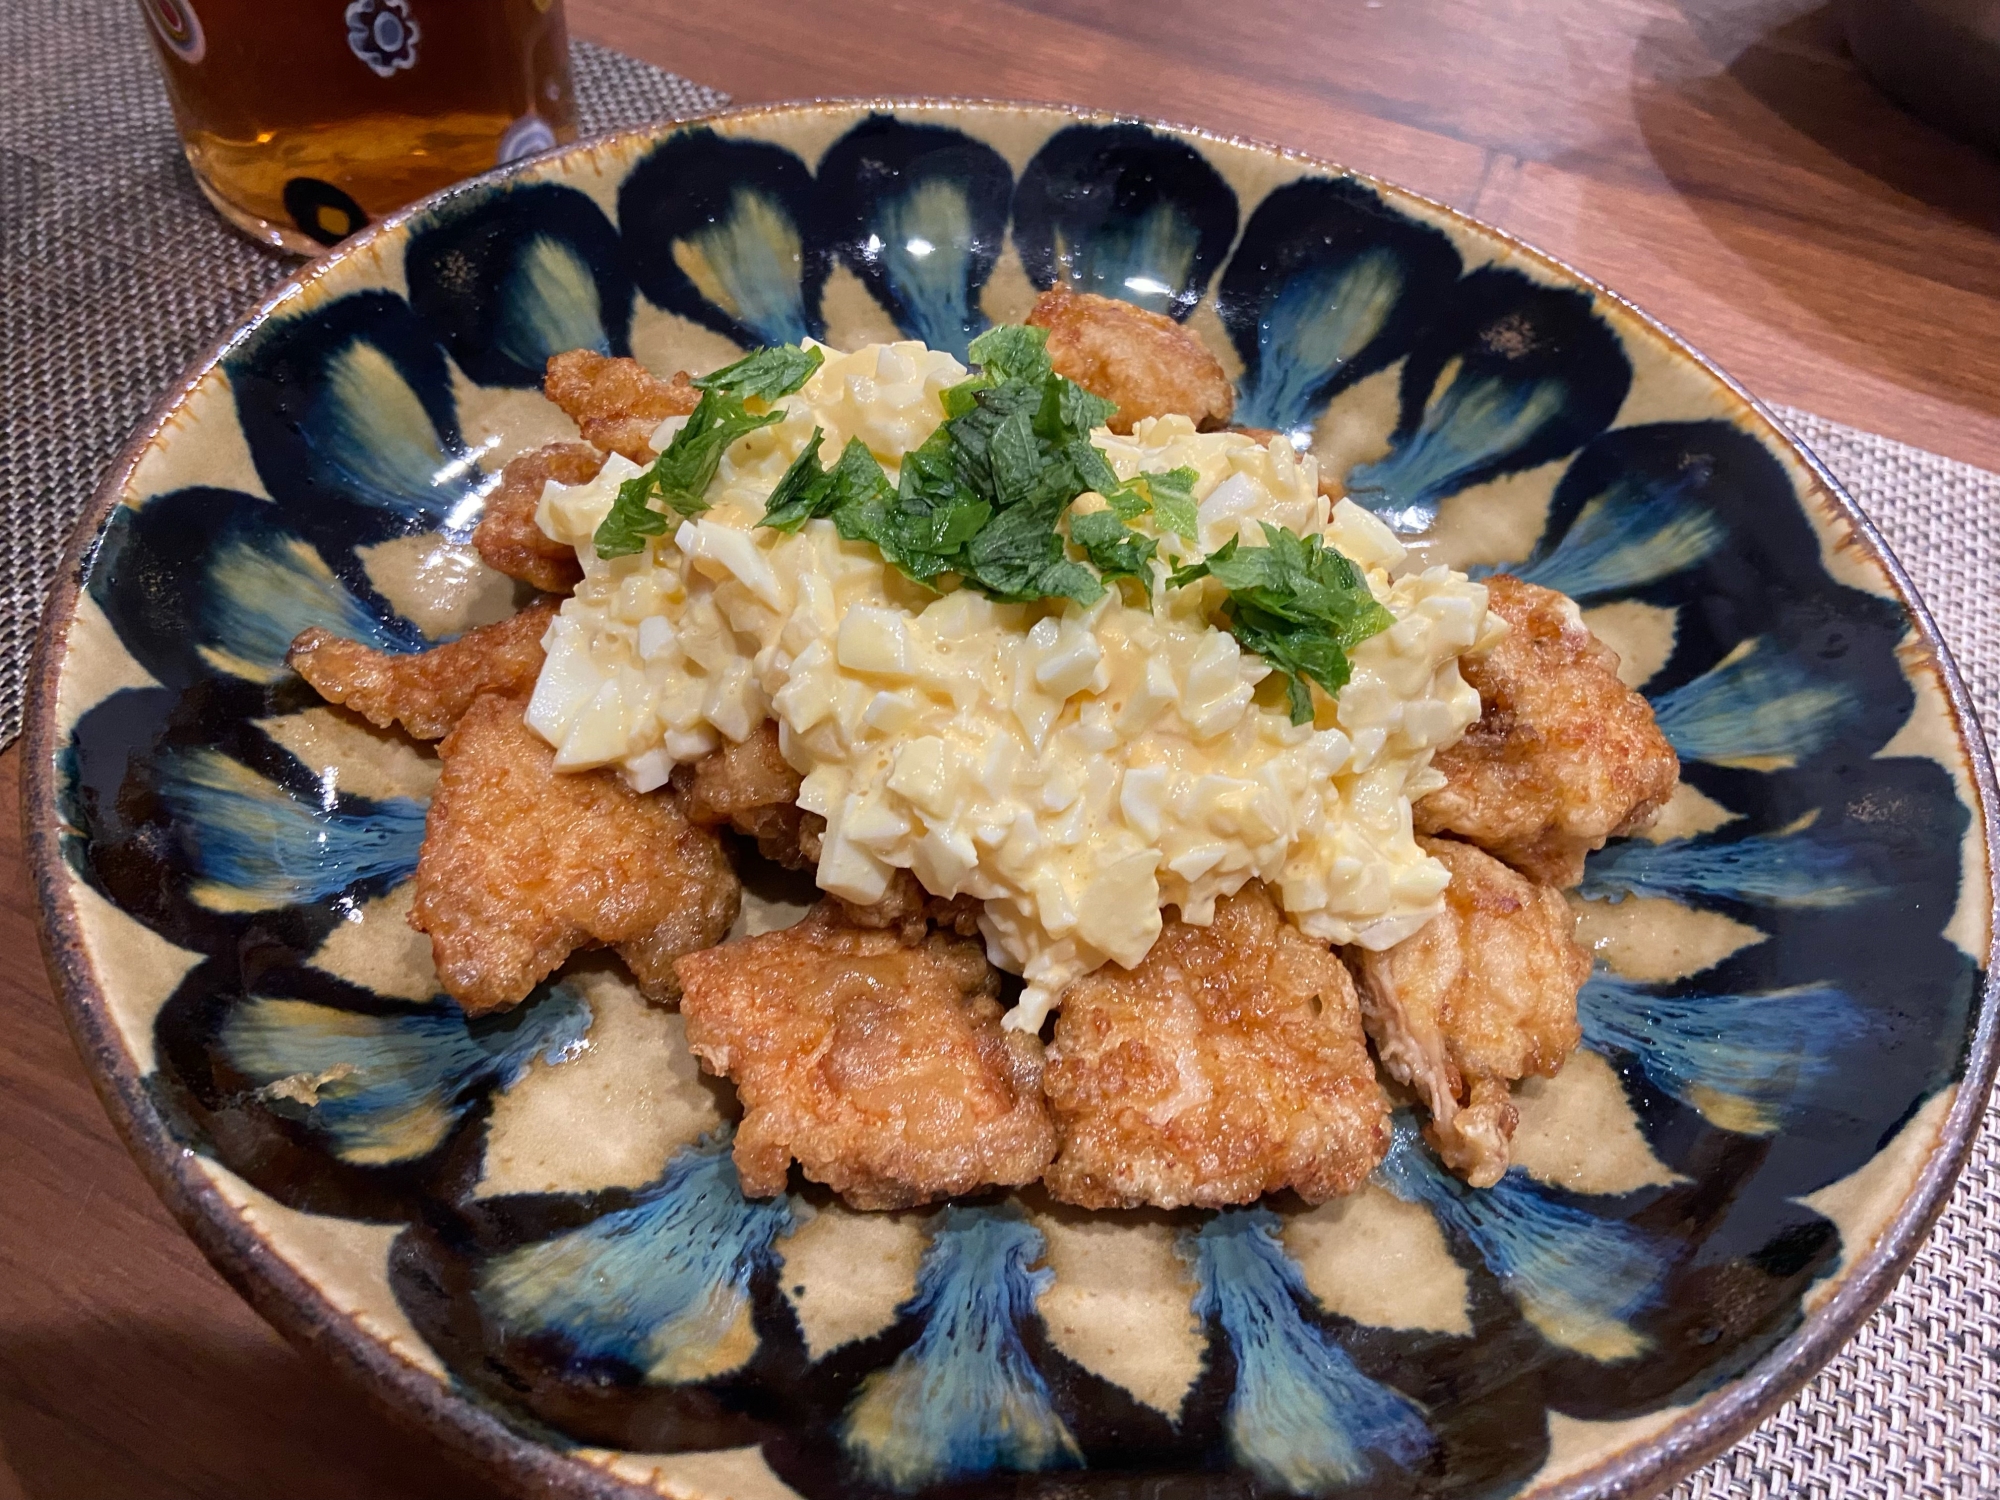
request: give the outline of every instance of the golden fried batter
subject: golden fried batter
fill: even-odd
[[[743,743],[730,742],[698,761],[676,767],[672,785],[689,820],[702,827],[728,826],[755,840],[762,855],[788,868],[801,869],[818,862],[818,838],[805,835],[804,820],[811,816],[795,806],[802,779],[780,754],[777,722],[768,719]]]
[[[650,436],[665,417],[692,414],[701,396],[685,372],[678,372],[670,382],[659,380],[634,359],[610,357],[580,349],[550,357],[545,372],[544,393],[574,421],[586,442],[646,465],[656,456]]]
[[[1290,925],[1261,884],[1217,904],[1212,926],[1196,927],[1172,918],[1137,969],[1108,966],[1072,983],[1063,994],[1044,1083],[1061,1137],[1060,1153],[1043,1178],[1055,1198],[1088,1208],[1238,1204],[1290,1186],[1311,1203],[1355,1190],[1387,1150],[1389,1109],[1368,1055],[1352,981],[1337,956]]]
[[[1116,299],[1055,287],[1040,295],[1025,322],[1048,331],[1048,352],[1056,372],[1118,406],[1108,425],[1114,432],[1129,433],[1141,418],[1173,414],[1187,415],[1204,429],[1226,424],[1234,408],[1234,389],[1220,363],[1199,339],[1171,319]]]
[[[476,699],[441,745],[442,771],[426,823],[410,924],[429,935],[443,987],[469,1014],[515,1005],[579,946],[613,945],[649,997],[672,1000],[677,992],[672,960],[720,941],[739,912],[740,886],[714,836],[687,823],[671,795],[634,793],[613,771],[557,773],[552,749],[523,722],[525,698],[488,694]]]
[[[907,947],[895,933],[855,929],[832,902],[823,902],[799,925],[684,956],[678,964],[689,1047],[708,1069],[733,1079],[745,1111],[733,1151],[744,1192],[763,1197],[783,1190],[791,1159],[858,1209],[896,1208],[998,1185],[1033,1182],[1055,1150],[1055,1135],[1041,1096],[1042,1046],[1035,1037],[1001,1029],[996,976],[977,944],[940,933]]]
[[[545,657],[540,641],[556,612],[555,601],[540,601],[504,620],[471,631],[452,642],[413,653],[385,653],[335,635],[321,627],[307,628],[293,643],[286,660],[326,701],[350,707],[381,728],[399,723],[414,738],[430,740],[445,736],[478,695],[489,692],[524,695],[531,692]]]
[[[1415,803],[1414,820],[1418,832],[1453,835],[1480,846],[1538,881],[1566,889],[1581,880],[1585,856],[1613,837],[1643,829],[1670,797],[1678,778],[1678,758],[1657,726],[1649,704],[1616,677],[1617,655],[1588,632],[1573,601],[1553,591],[1502,574],[1488,579],[1489,605],[1512,629],[1486,656],[1464,658],[1460,670],[1480,695],[1483,714],[1459,743],[1439,753],[1433,763],[1448,785]]]
[[[1580,1042],[1576,997],[1591,968],[1590,958],[1570,937],[1574,919],[1558,891],[1530,881],[1477,848],[1450,840],[1419,839],[1425,850],[1445,863],[1451,874],[1443,912],[1418,933],[1382,953],[1350,948],[1368,1031],[1389,1074],[1421,1094],[1432,1114],[1429,1136],[1448,1165],[1477,1187],[1492,1186],[1507,1170],[1516,1115],[1507,1084],[1530,1073],[1553,1077]]]
[[[845,919],[857,928],[895,932],[907,946],[921,942],[932,926],[969,938],[978,936],[981,903],[966,894],[946,899],[929,894],[909,870],[895,869],[882,898],[864,906],[838,897],[829,898],[838,904]]]
[[[570,593],[583,574],[573,548],[547,537],[534,521],[544,486],[550,480],[566,485],[582,484],[595,477],[604,463],[604,454],[588,443],[556,442],[515,457],[503,468],[499,483],[487,499],[482,518],[472,537],[474,547],[489,567],[552,594]]]

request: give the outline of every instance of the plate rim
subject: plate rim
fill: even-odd
[[[236,346],[318,280],[439,206],[563,161],[612,152],[716,122],[865,110],[1000,110],[1094,122],[1136,123],[1198,141],[1260,153],[1358,181],[1444,217],[1589,290],[1713,377],[1816,480],[1832,510],[1873,552],[1937,672],[1981,815],[1991,918],[2000,919],[2000,789],[1968,690],[1937,624],[1886,539],[1820,459],[1755,396],[1664,322],[1566,261],[1449,204],[1325,157],[1249,136],[1074,104],[976,96],[857,95],[748,104],[589,135],[451,185],[385,217],[294,271],[257,301],[168,387],[115,456],[70,532],[41,618],[26,681],[21,820],[38,939],[59,1007],[102,1105],[146,1180],[209,1261],[254,1310],[295,1345],[358,1385],[373,1405],[404,1430],[436,1439],[520,1493],[568,1493],[594,1500],[658,1500],[659,1492],[513,1429],[481,1396],[400,1356],[276,1252],[171,1135],[109,1014],[82,936],[65,858],[56,783],[59,737],[56,691],[87,568],[133,473],[187,399]],[[1901,1279],[1944,1208],[1970,1154],[2000,1063],[2000,1012],[1989,990],[2000,951],[2000,920],[1989,920],[1989,946],[1962,1079],[1922,1169],[1894,1215],[1830,1296],[1737,1378],[1698,1399],[1657,1431],[1551,1485],[1522,1492],[1525,1500],[1621,1500],[1659,1493],[1742,1438],[1833,1358]]]

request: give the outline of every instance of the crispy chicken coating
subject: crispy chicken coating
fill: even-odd
[[[671,1001],[677,994],[673,960],[720,941],[738,914],[741,887],[714,836],[689,824],[669,794],[636,794],[611,770],[557,773],[552,749],[523,722],[525,697],[488,694],[476,699],[439,747],[443,770],[428,814],[410,923],[429,937],[444,990],[470,1014],[514,1006],[578,947],[613,945],[649,997]]]
[[[922,942],[932,926],[969,938],[977,936],[981,903],[966,894],[944,899],[928,893],[909,870],[894,870],[883,897],[865,906],[837,897],[828,898],[838,904],[845,919],[852,925],[864,929],[895,932],[907,946]]]
[[[498,486],[488,495],[482,518],[472,537],[474,547],[489,567],[549,593],[568,594],[583,576],[574,549],[547,536],[536,524],[535,517],[544,486],[550,479],[565,485],[579,485],[595,477],[604,463],[604,454],[588,443],[556,442],[515,457],[504,466]]]
[[[690,822],[703,827],[729,826],[755,840],[761,854],[788,869],[806,869],[817,865],[825,819],[795,806],[803,778],[782,758],[776,722],[768,720],[750,737],[741,743],[729,742],[700,760],[676,768],[672,785]],[[946,899],[930,896],[907,870],[896,870],[882,899],[865,906],[834,897],[847,920],[858,928],[896,931],[907,945],[921,942],[933,924],[969,938],[978,932],[979,903],[968,897]]]
[[[543,392],[575,422],[586,442],[644,465],[656,457],[650,438],[660,422],[670,416],[692,414],[701,396],[685,372],[677,372],[671,381],[661,381],[634,359],[609,357],[581,348],[549,358]]]
[[[1048,354],[1057,373],[1118,405],[1108,424],[1114,432],[1129,433],[1140,418],[1183,413],[1205,429],[1225,425],[1234,409],[1234,390],[1222,365],[1198,338],[1171,319],[1116,299],[1072,291],[1060,285],[1040,295],[1025,322],[1048,331]]]
[[[1055,1198],[1088,1208],[1239,1204],[1290,1186],[1311,1203],[1355,1190],[1388,1147],[1388,1106],[1368,1055],[1353,983],[1336,955],[1289,924],[1265,888],[1254,883],[1217,905],[1212,926],[1198,927],[1171,918],[1146,958],[1133,970],[1107,966],[1071,984],[1062,997],[1044,1083],[1061,1137],[1060,1154],[1043,1176]]]
[[[1678,779],[1678,758],[1657,725],[1648,702],[1617,679],[1618,656],[1589,633],[1573,601],[1550,590],[1501,574],[1488,580],[1489,607],[1511,625],[1507,636],[1483,657],[1464,658],[1460,670],[1481,697],[1482,716],[1457,744],[1438,753],[1433,763],[1448,785],[1416,802],[1413,819],[1418,832],[1452,835],[1480,846],[1538,881],[1566,889],[1581,880],[1585,856],[1613,838],[1647,826],[1672,793]]]
[[[1385,1069],[1424,1098],[1433,1119],[1428,1134],[1447,1164],[1475,1187],[1492,1186],[1507,1170],[1516,1115],[1507,1084],[1530,1073],[1554,1077],[1580,1041],[1576,997],[1591,968],[1591,959],[1572,939],[1573,917],[1558,891],[1532,882],[1476,848],[1451,840],[1419,839],[1425,850],[1445,863],[1451,874],[1443,912],[1419,932],[1385,951],[1347,950],[1359,981],[1363,1015]]]
[[[818,862],[818,835],[824,821],[795,806],[803,778],[782,758],[776,721],[767,720],[743,743],[725,741],[722,747],[699,760],[675,768],[672,785],[689,820],[702,827],[728,826],[755,840],[762,855],[788,868],[802,869]],[[809,818],[820,826],[809,834],[804,823]]]
[[[540,641],[556,611],[555,601],[540,601],[504,620],[468,632],[456,640],[423,651],[407,653],[384,653],[318,627],[307,628],[293,643],[286,660],[327,702],[348,706],[379,727],[400,724],[412,737],[431,741],[444,736],[481,693],[528,694],[545,660]]]
[[[1041,1096],[1042,1048],[1038,1038],[1001,1029],[997,977],[977,944],[941,932],[908,946],[893,932],[856,929],[832,902],[823,902],[797,926],[687,955],[678,962],[689,1045],[706,1068],[734,1080],[744,1111],[733,1152],[744,1192],[763,1197],[782,1191],[794,1157],[810,1179],[826,1183],[857,1209],[895,1209],[991,1186],[1035,1181],[1055,1149],[1055,1134]]]

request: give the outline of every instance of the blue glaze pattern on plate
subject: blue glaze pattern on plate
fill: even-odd
[[[566,986],[556,985],[545,995],[502,1017],[474,1022],[449,1002],[397,1012],[362,1012],[300,999],[256,996],[231,1010],[217,1037],[223,1054],[237,1073],[251,1082],[274,1112],[298,1120],[342,1161],[369,1166],[414,1160],[435,1150],[486,1088],[509,1089],[537,1057],[554,1066],[575,1056],[593,1019],[587,1003]]]
[[[817,226],[831,253],[858,276],[906,335],[966,360],[970,341],[989,325],[979,301],[1003,248],[1014,182],[1004,158],[991,147],[947,126],[908,124],[878,113],[869,117],[831,146],[817,169]]]
[[[1589,860],[1581,890],[1588,897],[1616,901],[1628,895],[1655,896],[1699,903],[1717,901],[1759,908],[1826,910],[1846,908],[1885,896],[1892,888],[1869,874],[1870,852],[1855,836],[1817,830],[1810,825],[1793,831],[1657,844],[1633,841],[1612,847]]]
[[[1566,470],[1551,502],[1551,523],[1530,555],[1511,570],[1519,577],[1584,602],[1638,591],[1713,560],[1729,539],[1728,515],[1743,506],[1768,502],[1791,488],[1780,466],[1761,445],[1731,424],[1710,421],[1650,424],[1616,429],[1586,444]]]
[[[1643,985],[1599,968],[1579,994],[1578,1011],[1585,1045],[1601,1053],[1633,1055],[1650,1084],[1693,1108],[1719,1128],[1761,1137],[1783,1128],[1789,1115],[1848,1086],[1843,1076],[1856,1050],[1871,1040],[1871,1022],[1849,995],[1831,983],[1808,984],[1777,991],[1737,993],[1711,991],[1697,979],[1668,987]]]
[[[1464,489],[1568,455],[1611,424],[1632,382],[1631,364],[1611,327],[1598,316],[1587,293],[1540,284],[1512,269],[1484,267],[1463,278],[1445,296],[1405,361],[1401,385],[1401,414],[1388,456],[1352,469],[1345,478],[1348,496],[1381,515],[1399,530],[1420,531],[1434,520],[1440,502]]]
[[[1875,1164],[1897,1133],[1963,1077],[1984,974],[1948,925],[1969,899],[1961,846],[1977,815],[1949,768],[1906,737],[1927,668],[1900,603],[1857,585],[1813,523],[1804,472],[1734,396],[1634,406],[1686,419],[1615,425],[1653,376],[1633,352],[1653,334],[1611,302],[1400,193],[1248,149],[1130,122],[1050,119],[1024,139],[1013,114],[850,107],[821,136],[699,124],[460,189],[410,219],[400,261],[281,302],[224,354],[217,386],[249,460],[121,497],[79,582],[134,667],[65,719],[54,764],[62,859],[112,907],[192,956],[149,1023],[157,1064],[143,1088],[175,1139],[294,1210],[398,1227],[388,1288],[454,1382],[522,1442],[666,1455],[743,1448],[807,1500],[1195,1492],[1238,1500],[1281,1493],[1482,1499],[1518,1494],[1551,1454],[1551,1417],[1621,1424],[1729,1387],[1804,1323],[1806,1299],[1858,1251],[1814,1194]],[[426,810],[421,794],[364,796],[289,746],[283,727],[320,701],[282,667],[284,646],[310,624],[401,652],[428,644],[370,563],[385,541],[463,541],[492,483],[462,428],[491,396],[517,400],[551,352],[699,333],[743,345],[822,334],[828,272],[842,264],[903,332],[962,353],[992,296],[1064,282],[1187,319],[1208,295],[1242,373],[1239,419],[1305,437],[1369,421],[1358,384],[1396,397],[1347,488],[1401,527],[1500,502],[1480,488],[1505,479],[1548,511],[1538,534],[1496,564],[1654,630],[1642,684],[1715,818],[1703,831],[1613,842],[1589,859],[1580,893],[1600,915],[1663,899],[1733,926],[1738,946],[1679,979],[1594,976],[1580,1005],[1587,1043],[1610,1061],[1633,1127],[1662,1170],[1632,1192],[1572,1193],[1516,1170],[1482,1193],[1448,1175],[1404,1117],[1378,1181],[1429,1216],[1467,1287],[1464,1331],[1362,1324],[1319,1305],[1287,1236],[1299,1204],[1170,1218],[1190,1279],[1165,1298],[1196,1344],[1186,1391],[1149,1401],[1042,1316],[1059,1276],[1039,1197],[999,1197],[937,1211],[882,1324],[827,1348],[809,1337],[785,1245],[812,1187],[773,1201],[743,1198],[722,1136],[671,1153],[646,1185],[480,1196],[499,1101],[600,1035],[581,993],[558,981],[498,1019],[378,993],[321,965],[336,934],[398,914]]]
[[[509,1250],[479,1268],[475,1296],[506,1337],[552,1340],[579,1366],[614,1365],[652,1383],[676,1383],[690,1378],[748,1308],[751,1276],[769,1258],[772,1239],[791,1224],[792,1212],[784,1198],[747,1202],[740,1193],[726,1133],[677,1154],[657,1183],[639,1191],[632,1205],[598,1217],[576,1229]]]
[[[903,1313],[922,1323],[923,1332],[894,1362],[865,1379],[840,1423],[841,1442],[868,1478],[902,1492],[997,1471],[1027,1473],[1079,1465],[1083,1455],[1052,1403],[1047,1383],[1030,1359],[1021,1327],[1054,1277],[1029,1268],[1043,1253],[1043,1237],[1016,1210],[949,1207],[934,1226],[913,1299]]]
[[[1780,765],[1794,764],[1824,749],[1862,710],[1853,690],[1824,667],[1817,671],[1797,654],[1780,652],[1764,637],[1753,637],[1723,662],[1696,679],[1658,698],[1653,704],[1659,726],[1682,759],[1737,764],[1767,761]]]
[[[807,167],[795,154],[775,145],[727,138],[701,128],[671,136],[632,169],[618,192],[619,225],[638,287],[650,301],[746,346],[793,341],[825,333],[818,307],[827,259],[812,233],[813,182]]]
[[[578,348],[629,357],[634,288],[617,231],[594,201],[573,188],[543,183],[470,203],[413,234],[404,260],[411,306],[469,378],[481,385],[540,389],[548,358]]]
[[[404,797],[368,802],[326,790],[311,798],[288,791],[221,752],[192,747],[162,757],[156,790],[177,830],[193,882],[189,894],[196,903],[219,912],[254,912],[307,904],[352,891],[380,891],[401,883],[414,873],[423,836],[427,805]]]
[[[433,530],[463,536],[477,520],[483,477],[461,434],[446,353],[404,298],[384,291],[359,292],[302,315],[273,318],[228,358],[227,366],[239,419],[260,480],[308,536],[330,535],[349,541]],[[356,506],[376,513],[361,539],[333,524],[314,524],[322,506],[343,522]]]
[[[1238,1370],[1226,1420],[1232,1452],[1271,1487],[1293,1494],[1313,1494],[1365,1479],[1377,1456],[1402,1467],[1412,1466],[1434,1444],[1419,1411],[1405,1396],[1363,1375],[1345,1352],[1300,1312],[1307,1295],[1300,1271],[1278,1243],[1278,1217],[1266,1208],[1222,1211],[1190,1236],[1190,1252],[1200,1288],[1194,1308],[1221,1324]]]
[[[1060,282],[1078,291],[1119,298],[1154,312],[1185,320],[1205,293],[1237,230],[1238,208],[1234,191],[1197,150],[1184,142],[1137,124],[1076,125],[1055,133],[1023,170],[1013,201],[1015,242],[1028,277],[1044,291]]]
[[[185,689],[200,678],[230,677],[261,686],[278,685],[290,675],[283,659],[294,637],[313,625],[384,650],[408,652],[429,644],[415,627],[394,614],[372,589],[349,547],[337,550],[333,564],[287,523],[282,508],[237,491],[196,486],[157,497],[142,510],[120,510],[108,524],[89,585],[92,596],[147,671],[168,688]],[[356,516],[354,507],[342,507],[334,518]]]
[[[1345,388],[1402,358],[1431,311],[1461,274],[1459,254],[1444,233],[1389,210],[1375,191],[1348,179],[1306,178],[1273,190],[1253,212],[1218,286],[1218,310],[1244,368],[1235,422],[1291,433],[1302,446],[1327,404]]]
[[[1548,1191],[1516,1167],[1487,1189],[1473,1189],[1445,1170],[1423,1146],[1409,1114],[1399,1111],[1393,1126],[1394,1139],[1375,1179],[1402,1199],[1429,1207],[1448,1232],[1470,1243],[1532,1324],[1550,1341],[1594,1359],[1613,1362],[1642,1354],[1652,1341],[1629,1321],[1659,1298],[1674,1253],[1671,1247]]]

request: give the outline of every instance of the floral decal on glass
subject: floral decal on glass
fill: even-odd
[[[408,0],[351,0],[345,11],[349,46],[356,56],[380,77],[387,78],[399,70],[415,67],[417,60],[417,47],[421,34],[418,24],[410,14]]]

